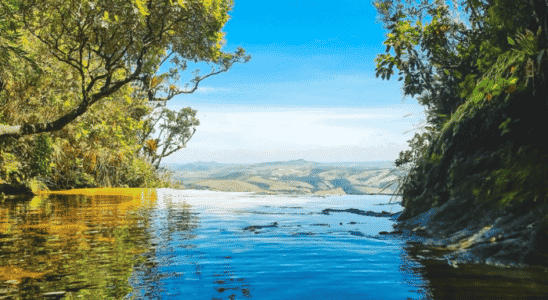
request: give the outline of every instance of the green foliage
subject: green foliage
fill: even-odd
[[[195,110],[187,108],[177,112],[163,108],[153,109],[178,95],[195,92],[202,80],[229,70],[235,63],[246,62],[250,59],[240,47],[233,54],[222,51],[224,35],[222,28],[227,21],[233,4],[230,0],[151,1],[89,0],[69,1],[47,0],[31,1],[8,0],[0,2],[0,126],[0,183],[29,184],[37,176],[52,189],[101,186],[162,186],[169,183],[169,174],[158,169],[161,159],[185,147],[199,125]],[[196,69],[186,85],[182,78],[190,63],[207,63],[212,68],[209,73],[202,74]],[[148,147],[152,139],[155,143],[155,148]]]
[[[129,86],[139,86],[147,96],[149,101],[168,100],[179,94],[194,92],[202,80],[229,70],[235,63],[248,61],[250,57],[240,47],[233,53],[222,52],[224,34],[221,30],[228,19],[228,13],[232,7],[232,0],[211,1],[195,0],[174,2],[161,0],[124,2],[120,0],[96,1],[82,0],[69,2],[58,0],[41,0],[30,3],[15,1],[13,7],[5,5],[0,6],[0,16],[8,15],[18,24],[17,33],[23,37],[17,40],[9,38],[17,47],[26,51],[35,52],[33,48],[23,47],[27,38],[32,38],[34,43],[47,52],[55,63],[61,63],[71,74],[72,83],[76,85],[71,96],[63,100],[64,109],[42,123],[28,122],[11,124],[13,128],[2,128],[0,136],[20,136],[44,132],[58,131],[88,111],[95,103],[105,101],[123,88]],[[184,89],[175,84],[166,85],[154,83],[154,78],[177,80],[179,73],[185,71],[189,62],[202,62],[211,66],[211,72],[202,76],[197,69]],[[171,62],[172,66],[165,74],[156,74],[166,62]],[[167,92],[161,97],[158,92]],[[0,33],[0,37],[10,35]],[[23,59],[28,55],[18,55]],[[10,53],[15,53],[12,46]]]
[[[386,39],[386,54],[380,54],[377,58],[377,75],[387,80],[395,73],[394,68],[399,70],[399,80],[403,80],[404,94],[418,99],[421,104],[428,106],[428,120],[438,131],[448,119],[439,118],[440,115],[451,115],[467,100],[478,102],[491,99],[505,93],[511,93],[525,88],[523,79],[533,76],[533,69],[537,71],[545,54],[538,46],[542,29],[535,36],[528,28],[535,10],[523,1],[496,1],[486,4],[475,1],[464,1],[464,8],[468,15],[468,21],[456,18],[456,9],[451,10],[446,2],[452,1],[437,1],[422,0],[413,5],[405,1],[378,0],[374,3],[385,26],[389,32]],[[536,64],[530,60],[531,56],[537,56]],[[508,13],[519,8],[519,13]]]
[[[546,179],[546,162],[540,159],[538,167],[528,163],[518,164],[520,168],[511,166],[513,160],[526,158],[512,154],[512,149],[538,142],[528,135],[543,126],[545,94],[548,41],[548,3],[540,0],[526,1],[496,0],[488,1],[466,0],[459,3],[464,10],[459,10],[456,1],[432,0],[411,1],[397,0],[375,0],[374,4],[388,32],[385,42],[387,51],[377,57],[377,76],[388,79],[398,70],[405,95],[414,97],[427,108],[427,124],[423,133],[424,141],[416,137],[409,141],[411,149],[401,153],[396,165],[411,164],[409,174],[402,184],[402,192],[408,201],[422,201],[425,205],[413,214],[435,203],[440,204],[448,199],[447,193],[457,191],[479,198],[493,199],[505,206],[533,197],[522,186],[530,186],[529,182]],[[479,181],[488,176],[488,184],[460,184],[459,180],[466,182]],[[486,167],[494,173],[489,175],[479,172]],[[546,193],[542,190],[534,195],[545,197]],[[504,151],[491,149],[503,145]],[[490,148],[494,156],[488,155]],[[529,155],[541,157],[545,154]],[[513,183],[510,187],[503,183]]]
[[[49,175],[51,172],[51,155],[53,151],[51,138],[45,134],[40,134],[35,139],[35,148],[31,159],[32,161],[31,165],[36,175],[45,176]]]
[[[545,184],[545,179],[548,175],[548,173],[545,167],[548,162],[545,156],[535,149],[530,147],[523,147],[519,154],[507,156],[499,168],[490,171],[486,179],[486,183],[482,185],[481,192],[478,199],[494,199],[499,207],[517,207],[524,204],[531,204],[535,202],[539,203],[543,202],[548,193],[548,189]]]
[[[19,169],[20,164],[14,155],[10,153],[6,153],[2,150],[0,153],[0,166],[2,167],[1,172],[4,178],[10,178],[13,174],[20,170]]]
[[[441,161],[443,156],[439,154],[433,153],[430,158],[430,163],[434,165],[439,165]]]
[[[425,151],[427,148],[429,139],[431,139],[429,131],[421,133],[415,133],[414,137],[410,140],[408,142],[411,149],[404,151],[400,152],[398,159],[395,161],[395,165],[398,167],[409,163],[417,161],[425,156]]]
[[[196,131],[196,127],[200,124],[196,116],[197,111],[189,107],[183,108],[177,112],[171,110],[163,107],[157,107],[145,120],[143,133],[140,139],[142,147],[139,153],[148,161],[158,169],[160,165],[161,160],[179,150],[185,148],[187,143],[192,137]],[[156,138],[152,139],[153,134]]]

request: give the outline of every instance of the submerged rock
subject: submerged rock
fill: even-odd
[[[311,232],[298,232],[291,235],[296,236],[308,236],[315,235],[315,233]]]
[[[384,231],[379,232],[379,235],[395,235],[402,234],[403,232],[399,230],[394,231],[390,232]]]
[[[361,210],[352,208],[343,210],[339,209],[333,209],[327,208],[329,209],[325,209],[320,213],[324,214],[329,215],[330,212],[346,212],[361,215],[375,217],[391,217],[396,215],[399,213],[392,213],[384,211],[380,212],[366,211]]]
[[[277,224],[279,223],[275,222],[269,225],[259,225],[249,226],[242,229],[245,230],[254,231],[258,229],[269,228],[275,228],[279,225]]]

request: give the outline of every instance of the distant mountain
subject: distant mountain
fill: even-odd
[[[379,161],[377,162],[342,162],[326,163],[322,163],[323,166],[331,166],[350,167],[357,167],[378,168],[395,168],[394,161]]]
[[[174,171],[174,178],[184,184],[187,188],[228,191],[253,192],[268,194],[315,194],[319,195],[332,194],[394,194],[397,186],[397,179],[404,174],[394,169],[393,162],[360,162],[320,163],[299,159],[300,160],[270,162],[253,164],[225,164],[213,162],[198,162],[187,164],[166,164],[162,166]]]
[[[214,162],[203,162],[199,161],[201,162],[197,162],[185,164],[169,163],[171,164],[163,164],[162,166],[174,171],[202,170],[205,171],[215,170],[230,167],[245,166],[240,164],[226,164]]]
[[[309,165],[329,167],[337,167],[380,168],[394,168],[394,162],[392,161],[355,162],[342,162],[320,163],[311,161],[307,161],[303,159],[297,159],[299,160],[269,162],[250,164],[232,164],[212,162],[198,162],[183,164],[175,163],[163,164],[161,165],[173,171],[194,170],[212,170],[225,168],[244,167],[262,167],[277,166],[281,165],[286,166],[300,166]]]

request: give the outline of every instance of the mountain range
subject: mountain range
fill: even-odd
[[[164,164],[163,167],[173,172],[173,178],[183,184],[185,188],[237,192],[254,192],[264,194],[312,194],[316,195],[339,194],[394,194],[397,189],[397,179],[403,175],[400,171],[396,170],[392,161],[364,162],[318,163],[301,159],[299,160],[271,162],[252,164],[225,164],[213,162],[198,162],[186,164]]]

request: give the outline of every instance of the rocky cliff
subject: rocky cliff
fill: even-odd
[[[416,165],[409,175],[403,187],[403,204],[405,211],[400,217],[399,229],[421,238],[426,245],[445,250],[448,258],[463,262],[477,262],[498,265],[535,265],[548,266],[548,145],[546,141],[548,129],[548,94],[540,89],[530,89],[473,104],[469,101],[461,106],[439,134],[425,156]],[[539,81],[535,86],[542,87],[543,83]]]

